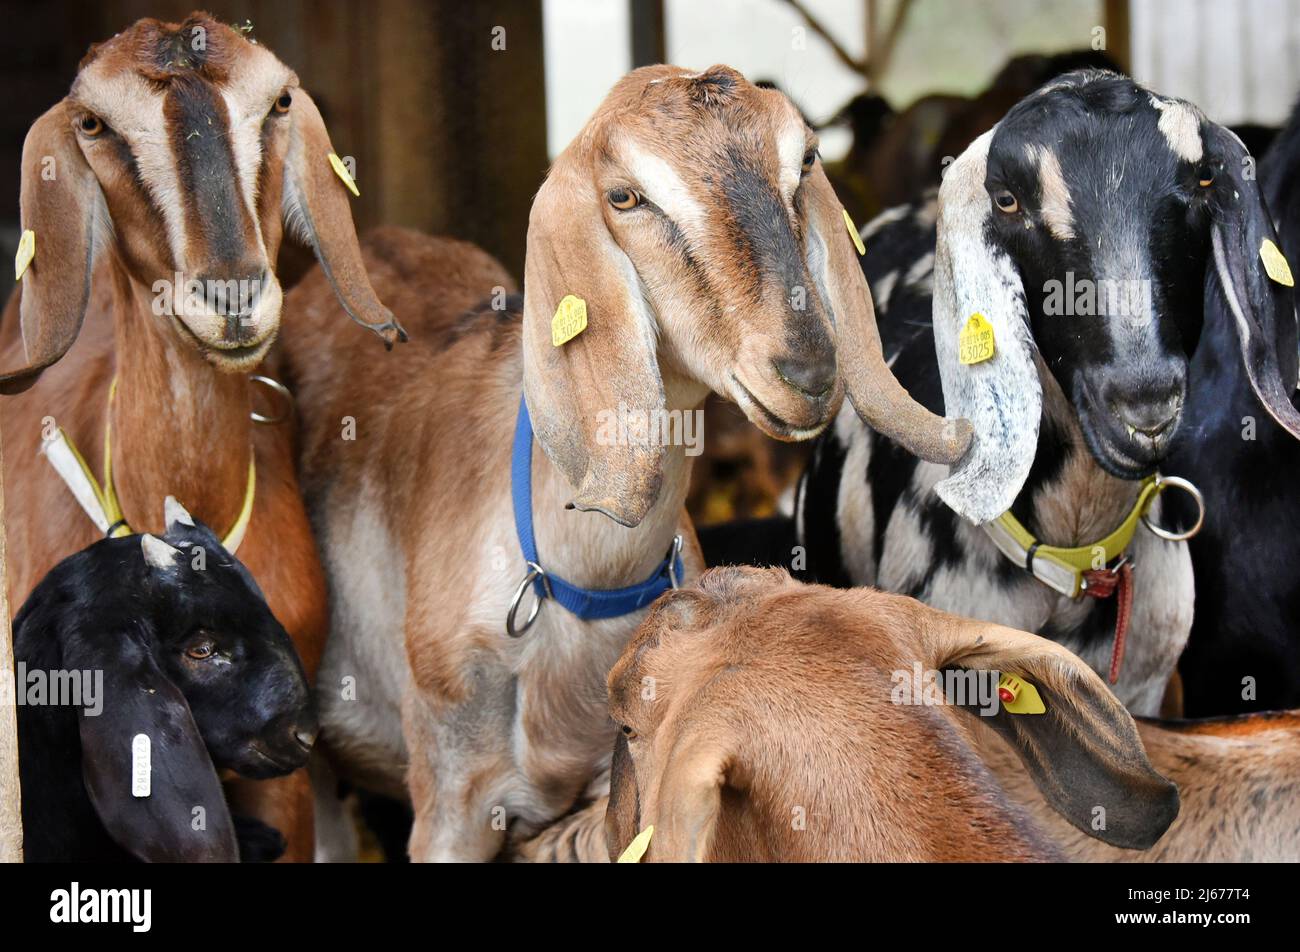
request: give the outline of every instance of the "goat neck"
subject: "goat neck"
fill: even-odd
[[[245,495],[251,449],[251,400],[246,375],[215,372],[201,354],[168,325],[174,319],[156,316],[151,310],[152,292],[118,268],[110,269],[113,292],[117,393],[107,411],[111,420],[113,477],[125,516],[136,531],[163,531],[157,500],[170,493],[205,521],[224,532],[236,521]]]

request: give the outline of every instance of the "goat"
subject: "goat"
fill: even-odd
[[[304,765],[317,730],[304,671],[287,633],[271,613],[250,573],[223,548],[217,536],[168,497],[164,533],[103,539],[60,562],[37,586],[16,615],[14,633],[25,856],[30,861],[231,861],[268,842],[284,849],[278,832],[257,822],[232,820],[217,776],[218,769],[256,778],[278,777]],[[77,684],[77,697],[53,696],[54,684]],[[148,777],[143,795],[136,786],[141,761]],[[25,701],[38,682],[50,689],[44,696]],[[143,756],[133,750],[142,734],[150,742]]]
[[[558,604],[542,604],[534,628],[510,639],[507,616],[530,587],[539,598],[558,577],[592,590],[647,579],[646,588],[698,573],[701,560],[683,507],[691,460],[674,441],[610,423],[611,417],[661,421],[697,409],[710,390],[731,398],[762,431],[785,440],[809,438],[829,422],[847,390],[859,412],[925,456],[955,460],[969,444],[967,424],[920,412],[884,367],[867,290],[841,210],[818,162],[815,137],[788,99],[720,66],[698,74],[661,65],[636,70],[618,83],[578,138],[559,156],[531,207],[523,304],[504,300],[511,281],[486,254],[456,243],[386,231],[364,257],[376,286],[420,339],[396,354],[339,358],[335,310],[320,275],[310,275],[288,296],[286,357],[303,413],[301,472],[333,596],[331,630],[320,677],[323,742],[336,770],[359,785],[411,798],[415,816],[410,845],[412,859],[489,859],[502,850],[507,823],[534,830],[564,813],[607,762],[612,741],[602,682],[643,610],[584,620]],[[512,433],[524,435],[517,479],[531,479],[531,512],[544,578],[525,565],[512,508]],[[565,343],[552,318],[575,297],[585,302],[586,329]],[[486,295],[496,286],[502,306],[463,313],[471,292]],[[521,397],[543,453],[531,453]],[[683,538],[680,572],[664,557]]]
[[[1300,470],[1300,448],[1287,430],[1261,411],[1253,388],[1273,384],[1272,378],[1255,383],[1250,362],[1244,368],[1237,358],[1238,319],[1223,294],[1225,283],[1216,270],[1206,275],[1206,332],[1189,370],[1190,390],[1182,427],[1169,457],[1174,470],[1194,480],[1205,494],[1208,511],[1203,532],[1189,543],[1196,580],[1196,611],[1187,648],[1179,662],[1185,710],[1189,717],[1300,708],[1300,604],[1293,568],[1300,557],[1300,506],[1296,502],[1293,475]],[[1293,262],[1300,247],[1300,107],[1258,166],[1258,183],[1280,233],[1280,246]],[[1272,328],[1278,354],[1296,352],[1293,325],[1283,322]],[[1267,294],[1268,279],[1257,271],[1244,296]],[[1272,402],[1294,400],[1293,377],[1285,377]],[[1265,325],[1251,331],[1262,336],[1271,330]]]
[[[145,19],[89,51],[67,96],[37,120],[25,138],[22,163],[21,224],[36,234],[36,250],[0,325],[0,394],[0,423],[8,443],[4,466],[10,603],[18,606],[61,557],[90,543],[109,525],[98,530],[37,453],[45,438],[62,428],[89,460],[103,459],[125,517],[137,531],[161,531],[150,502],[172,493],[219,532],[240,524],[246,501],[253,505],[239,552],[293,639],[310,676],[318,663],[328,612],[322,573],[296,482],[290,427],[254,427],[249,377],[278,335],[282,293],[273,268],[286,224],[313,245],[346,311],[391,342],[401,331],[373,294],[362,267],[344,186],[326,163],[332,147],[319,113],[292,71],[262,46],[201,13],[178,25]],[[230,793],[260,818],[286,834],[289,858],[309,859],[312,848],[310,787],[304,773],[265,784],[235,783]]]
[[[972,450],[954,467],[918,462],[844,413],[820,441],[799,487],[796,519],[812,577],[828,583],[876,584],[947,610],[1034,632],[1065,645],[1110,679],[1119,698],[1136,714],[1155,714],[1191,627],[1194,578],[1185,542],[1166,541],[1137,524],[1161,526],[1161,484],[1138,484],[1161,465],[1177,427],[1186,392],[1187,363],[1202,328],[1201,290],[1207,268],[1232,285],[1243,312],[1235,327],[1251,385],[1267,410],[1292,436],[1300,432],[1300,419],[1277,382],[1295,380],[1294,313],[1284,294],[1263,278],[1257,255],[1274,230],[1238,139],[1185,102],[1158,97],[1119,75],[1087,72],[1069,74],[1022,101],[950,165],[935,203],[888,212],[864,231],[873,249],[863,264],[879,301],[882,335],[894,374],[924,405],[974,423]],[[975,314],[984,321],[988,350],[960,354]],[[1092,315],[1117,287],[1135,294]],[[1135,529],[1130,546],[1110,535],[1117,527]],[[1118,598],[1089,600],[1113,587]]]
[[[709,569],[694,586],[661,597],[608,675],[609,711],[618,727],[606,821],[609,857],[619,857],[637,834],[653,826],[645,861],[1013,861],[1060,859],[1061,850],[978,757],[977,732],[991,729],[1007,739],[1019,772],[1072,827],[1122,850],[1146,850],[1164,834],[1179,812],[1179,792],[1148,762],[1132,718],[1092,670],[1066,649],[1034,635],[947,614],[906,597],[863,588],[842,590],[796,583],[784,569]],[[1045,711],[1013,714],[993,690],[1006,672],[1034,687]],[[950,682],[988,685],[973,693]],[[910,688],[924,676],[936,689]]]

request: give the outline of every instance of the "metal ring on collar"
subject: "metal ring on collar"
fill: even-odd
[[[280,423],[289,418],[293,411],[294,405],[294,398],[288,388],[278,381],[267,376],[254,374],[249,376],[250,383],[257,383],[266,387],[278,395],[284,402],[285,408],[281,414],[271,417],[266,416],[254,411],[249,414],[252,421],[259,424],[272,425]]]
[[[680,580],[677,575],[676,568],[677,561],[680,556],[683,546],[683,536],[679,534],[674,537],[668,558],[667,572],[671,587],[673,590],[680,588]]]
[[[1156,479],[1156,496],[1168,488],[1176,488],[1188,493],[1197,505],[1198,513],[1195,523],[1188,531],[1176,532],[1162,528],[1149,521],[1145,512],[1141,516],[1143,524],[1156,536],[1167,541],[1185,541],[1197,535],[1203,526],[1206,510],[1205,503],[1202,494],[1196,486],[1189,481],[1180,477],[1158,475]]]
[[[514,592],[506,618],[506,632],[512,638],[521,637],[534,623],[540,612],[544,598],[553,597],[548,578],[540,566],[533,562],[527,562],[530,570]],[[545,595],[536,597],[526,620],[521,627],[516,627],[516,616],[525,593],[539,577],[542,581]]]

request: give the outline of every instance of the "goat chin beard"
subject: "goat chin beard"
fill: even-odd
[[[819,401],[822,405],[822,412],[819,419],[810,425],[799,422],[790,422],[775,413],[764,403],[733,373],[731,377],[731,398],[741,409],[749,420],[765,434],[775,439],[787,442],[799,442],[815,438],[826,428],[834,417],[840,402],[832,393],[824,401]]]

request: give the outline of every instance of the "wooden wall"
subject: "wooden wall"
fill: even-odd
[[[212,11],[230,23],[253,22],[252,35],[294,68],[323,111],[337,152],[355,158],[361,197],[352,204],[359,228],[387,222],[465,238],[490,250],[521,278],[528,208],[547,166],[541,0],[494,0],[489,4],[439,0],[222,0]],[[19,155],[29,123],[64,94],[89,43],[106,38],[143,16],[179,21],[193,9],[195,0],[112,0],[34,3],[0,2],[0,216],[7,248],[16,240]],[[505,50],[492,49],[493,27],[505,29]]]

